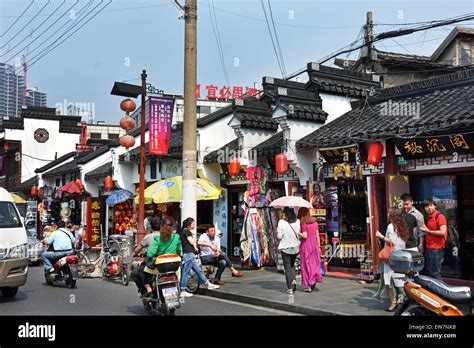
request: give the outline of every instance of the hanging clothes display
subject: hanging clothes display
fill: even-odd
[[[268,207],[250,208],[247,211],[241,236],[241,261],[242,265],[260,267],[264,265],[274,265],[276,261],[278,243],[276,238],[277,216],[275,209]]]

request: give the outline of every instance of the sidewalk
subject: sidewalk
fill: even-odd
[[[284,274],[277,272],[276,267],[269,267],[258,270],[243,270],[245,276],[241,278],[233,278],[227,269],[221,279],[226,283],[217,290],[200,289],[200,294],[208,296],[281,310],[307,315],[348,315],[365,316],[369,315],[390,316],[394,314],[383,311],[388,305],[388,299],[382,303],[372,297],[378,287],[378,283],[366,284],[359,284],[356,280],[323,277],[323,283],[318,285],[319,291],[308,293],[302,291],[301,276],[297,276],[297,290],[292,297],[285,293],[286,287]]]

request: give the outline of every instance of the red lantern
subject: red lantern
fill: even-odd
[[[129,135],[125,135],[121,137],[119,141],[120,145],[128,149],[129,148],[135,145],[135,138]]]
[[[383,146],[380,142],[375,142],[370,145],[368,153],[367,163],[375,166],[381,163],[382,160]]]
[[[31,189],[30,193],[32,196],[36,196],[38,193],[38,187],[35,185],[31,187]]]
[[[129,131],[135,128],[136,127],[136,123],[134,119],[131,117],[127,115],[123,117],[122,117],[120,121],[120,127],[126,131]]]
[[[121,110],[122,110],[126,112],[133,112],[136,108],[136,104],[133,100],[129,99],[126,99],[122,101],[120,105]]]
[[[276,172],[281,175],[286,173],[288,170],[288,161],[286,155],[282,154],[278,154],[276,157],[275,162],[276,160]]]
[[[84,190],[84,185],[83,185],[81,180],[79,179],[78,178],[75,182],[79,189],[82,191]]]
[[[232,158],[230,161],[228,169],[231,176],[236,176],[239,174],[240,170],[240,162],[238,158]]]
[[[7,153],[10,149],[10,144],[6,142],[5,142],[3,146],[4,152]]]
[[[107,176],[104,180],[104,186],[106,190],[111,190],[113,187],[113,180],[112,176]]]

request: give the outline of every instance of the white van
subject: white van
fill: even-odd
[[[29,262],[27,244],[27,233],[17,208],[14,203],[13,199],[8,191],[0,187],[0,288],[4,297],[14,297],[18,291],[18,287],[24,285],[27,279],[28,263]]]

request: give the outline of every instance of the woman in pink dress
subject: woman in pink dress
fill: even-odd
[[[320,266],[321,259],[320,256],[320,244],[318,230],[318,225],[315,219],[310,214],[309,208],[300,208],[298,212],[298,216],[301,226],[301,232],[300,236],[301,240],[300,249],[300,260],[302,276],[302,286],[304,287],[304,291],[310,292],[316,289],[316,283],[322,283],[322,272]]]

